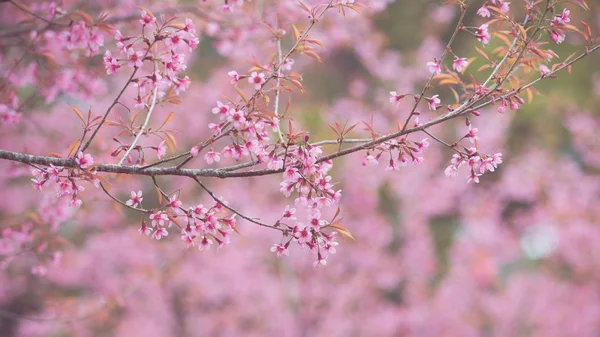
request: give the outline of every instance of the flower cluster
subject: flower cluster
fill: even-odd
[[[502,163],[502,153],[497,153],[493,155],[487,155],[479,153],[475,147],[466,149],[466,154],[454,154],[451,160],[451,164],[445,170],[445,175],[452,177],[456,176],[459,168],[465,164],[468,166],[469,174],[467,178],[467,182],[479,183],[479,177],[487,171],[494,172],[498,165]]]
[[[551,28],[549,29],[549,33],[550,37],[554,42],[558,44],[562,43],[565,39],[566,35],[565,34],[567,30],[565,26],[570,22],[570,17],[569,19],[570,11],[565,8],[562,13],[554,17],[551,23]]]
[[[82,201],[79,194],[86,189],[80,183],[85,180],[92,183],[97,189],[100,185],[100,181],[97,177],[97,173],[93,170],[94,160],[90,154],[85,154],[80,151],[76,156],[75,161],[80,169],[69,169],[62,167],[56,167],[52,164],[44,169],[34,169],[32,173],[34,177],[31,181],[35,190],[39,191],[43,190],[44,185],[51,184],[55,186],[56,193],[56,197],[60,199],[67,199],[69,206],[81,207]]]
[[[402,138],[399,140],[393,139],[385,142],[371,151],[368,151],[362,163],[364,165],[370,164],[373,165],[378,165],[381,157],[385,154],[389,154],[389,161],[385,171],[399,171],[401,167],[405,167],[410,162],[414,164],[418,164],[424,160],[423,154],[430,144],[427,138],[423,139],[420,141],[412,141],[406,138]]]
[[[230,243],[231,233],[236,230],[236,218],[237,214],[233,214],[224,206],[225,202],[219,201],[215,202],[212,206],[206,207],[202,204],[188,207],[187,209],[182,207],[182,203],[175,194],[169,198],[166,205],[160,209],[151,211],[149,218],[151,223],[149,226],[144,220],[138,232],[141,234],[151,235],[153,239],[158,240],[169,235],[168,229],[174,224],[180,228],[181,240],[184,242],[186,249],[197,244],[200,250],[209,249],[215,241],[219,248]],[[143,200],[141,191],[136,192],[132,191],[131,198],[127,201],[127,205],[134,208]]]
[[[82,50],[86,56],[91,56],[97,54],[99,50],[104,44],[104,37],[101,31],[98,27],[94,27],[82,20],[71,26],[71,30],[66,30],[60,33],[59,38],[68,50]]]

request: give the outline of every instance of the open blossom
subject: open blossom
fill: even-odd
[[[183,203],[179,200],[177,195],[174,195],[169,198],[168,206],[173,209],[178,209],[182,204]]]
[[[437,75],[439,75],[441,72],[441,68],[440,61],[436,60],[432,61],[434,62],[427,62],[427,65],[430,73]]]
[[[265,78],[265,74],[263,73],[252,72],[249,78],[248,79],[249,83],[254,84],[255,90],[260,90],[263,84],[266,82]]]
[[[482,24],[480,27],[475,29],[475,35],[478,40],[484,44],[484,45],[489,43],[491,36],[488,30],[488,24]]]
[[[103,60],[107,75],[115,74],[120,66],[115,58],[113,58],[109,50],[107,50],[104,55]]]
[[[163,237],[169,236],[168,235],[168,231],[163,227],[158,227],[160,228],[156,228],[156,229],[152,235],[152,238],[158,240],[159,240]]]
[[[131,191],[130,194],[130,198],[131,199],[127,200],[126,205],[133,207],[136,207],[143,201],[142,192],[140,189],[137,193],[135,191]]]
[[[498,4],[499,8],[502,13],[506,13],[510,10],[509,9],[510,2],[507,2],[502,0],[498,0]]]
[[[562,43],[565,39],[566,35],[561,31],[557,30],[550,30],[549,35],[550,33],[550,37],[555,43],[559,44]]]
[[[132,48],[130,47],[127,51],[128,58],[129,62],[129,67],[133,68],[136,67],[138,68],[142,66],[143,62],[142,58],[143,58],[144,53],[141,51],[136,51]]]
[[[482,17],[486,18],[491,16],[491,13],[488,7],[487,3],[483,3],[485,4],[480,8],[478,10],[476,14]]]
[[[143,25],[148,25],[153,23],[156,21],[156,17],[153,16],[145,10],[141,10],[141,19],[138,21]]]
[[[427,98],[426,96],[425,100],[427,101],[429,108],[429,109],[434,111],[438,109],[440,107],[439,103],[441,102],[439,98],[439,95],[435,95],[430,98]]]
[[[228,121],[233,122],[234,126],[236,129],[240,129],[246,121],[246,119],[242,110],[234,110],[234,111],[230,113],[228,117]]]
[[[227,116],[230,110],[230,108],[228,105],[224,104],[220,101],[217,101],[217,106],[213,108],[212,109],[212,113],[215,114],[219,114],[222,120],[223,119]]]
[[[551,72],[549,68],[546,65],[540,64],[538,68],[539,71],[542,76],[546,76]]]
[[[208,164],[212,164],[214,162],[219,162],[220,160],[220,153],[216,152],[212,149],[205,154],[204,159]]]
[[[462,72],[464,67],[468,66],[468,62],[466,58],[460,58],[456,56],[455,57],[453,63],[453,69],[457,71],[458,72]]]
[[[164,139],[156,148],[157,154],[157,156],[160,160],[166,153],[166,145]]]
[[[276,253],[278,257],[280,257],[284,255],[289,256],[289,250],[282,244],[275,244],[271,247],[270,251]]]
[[[552,24],[554,26],[563,26],[570,22],[570,17],[569,19],[570,12],[569,10],[565,8],[561,14],[554,17]]]
[[[402,98],[406,96],[404,95],[398,95],[396,91],[392,91],[388,94],[390,94],[389,102],[393,104],[394,104],[397,108]]]
[[[94,164],[94,160],[92,156],[89,154],[84,154],[84,153],[80,151],[77,156],[76,161],[79,166],[83,169],[87,169]]]
[[[199,146],[195,146],[191,148],[190,153],[191,156],[194,157],[197,155],[198,155],[199,151]]]
[[[231,78],[231,79],[230,83],[234,85],[238,83],[240,79],[240,78],[239,74],[235,71],[232,71],[228,72],[228,74]]]
[[[160,211],[159,211],[155,213],[152,213],[149,217],[149,218],[152,222],[152,226],[156,227],[159,226],[165,226],[165,221],[169,221],[168,215]]]
[[[152,233],[153,231],[153,229],[147,225],[145,221],[142,221],[142,225],[141,226],[138,230],[138,232],[140,235],[143,234],[148,235]]]

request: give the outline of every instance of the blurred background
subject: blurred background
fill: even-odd
[[[119,206],[89,184],[82,207],[75,209],[56,204],[52,190],[40,194],[31,188],[29,168],[2,161],[0,181],[0,227],[44,235],[50,247],[40,250],[34,234],[24,240],[27,249],[16,255],[5,246],[0,249],[0,336],[545,336],[600,336],[600,143],[597,131],[600,127],[600,52],[575,63],[570,74],[564,72],[535,86],[540,94],[517,110],[499,114],[493,106],[470,120],[479,130],[481,149],[487,153],[503,152],[503,162],[495,172],[482,175],[480,184],[466,184],[466,170],[453,179],[444,175],[453,151],[433,142],[422,163],[391,172],[362,164],[364,153],[337,159],[331,174],[343,192],[341,210],[345,225],[357,240],[342,239],[325,268],[313,268],[314,254],[294,247],[289,257],[279,258],[268,249],[280,240],[279,233],[241,221],[230,246],[212,251],[183,250],[177,232],[158,242],[137,234],[142,216]],[[390,91],[418,93],[429,76],[425,63],[440,55],[459,18],[456,6],[442,6],[440,1],[378,1],[371,1],[361,14],[329,12],[310,34],[324,43],[321,64],[306,56],[296,56],[293,70],[303,74],[305,93],[283,94],[283,103],[292,98],[291,116],[317,140],[336,138],[327,124],[371,121],[379,132],[391,132],[406,118],[412,101],[408,98],[396,108],[388,102]],[[160,107],[155,114],[157,126],[171,110],[176,113],[170,127],[178,131],[178,150],[183,152],[208,135],[207,124],[218,120],[209,112],[223,94],[233,96],[227,71],[245,72],[252,57],[266,64],[276,50],[261,22],[273,23],[278,19],[291,37],[289,22],[305,28],[307,23],[291,1],[272,2],[255,0],[226,15],[219,11],[217,2],[102,1],[89,3],[88,13],[111,10],[111,15],[138,13],[137,4],[152,10],[197,5],[202,15],[191,15],[200,33],[200,45],[187,64],[192,83],[177,105]],[[47,89],[24,83],[18,95],[26,104],[19,124],[0,129],[0,148],[36,154],[63,152],[82,130],[67,103],[102,113],[127,75],[105,76],[101,56],[105,49],[115,50],[112,34],[105,34],[104,47],[85,64],[91,76],[76,88],[48,100]],[[279,192],[280,176],[206,181],[207,185],[241,211],[268,223],[277,220],[286,205],[293,203]],[[148,209],[157,202],[151,179],[121,176],[112,178],[112,192],[126,201],[130,190],[143,190]],[[470,33],[460,33],[452,49],[459,57],[477,57],[465,72],[484,80],[489,71],[476,72],[484,62],[474,47],[484,48]],[[179,191],[183,201],[210,203],[210,198],[187,180],[161,177],[160,184],[170,192]],[[581,28],[581,19],[599,33],[600,4],[589,0],[590,12],[568,2],[558,7],[571,9],[571,23]],[[112,162],[114,129],[104,128],[91,152],[99,162]],[[435,135],[451,143],[467,132],[464,120],[455,120],[430,129]],[[582,53],[584,41],[578,33],[568,33],[565,43],[547,45],[563,60],[572,52]],[[4,2],[0,7],[0,31],[11,28],[26,16]],[[0,42],[3,72],[19,52],[6,41]],[[466,13],[466,26],[477,27],[486,21],[474,14],[482,0]],[[512,1],[510,14],[517,19],[524,17],[522,0]],[[114,23],[122,32],[140,30],[135,21]],[[453,104],[452,92],[434,89],[444,104]],[[41,262],[48,265],[46,276],[33,275],[30,269]],[[503,42],[494,37],[484,50],[491,56]],[[432,119],[442,112],[423,112],[421,121]],[[129,111],[120,106],[114,115],[127,118]],[[359,125],[351,135],[369,136]],[[189,165],[202,168],[205,163],[199,159]],[[284,41],[284,51],[293,44],[290,38]],[[14,72],[25,73],[27,61]],[[409,136],[414,140],[428,137],[424,134]],[[66,1],[64,8],[81,4]],[[52,264],[58,251],[61,263]]]

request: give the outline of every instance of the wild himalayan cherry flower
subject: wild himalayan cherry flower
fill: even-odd
[[[562,43],[565,39],[566,35],[561,31],[555,30],[550,30],[549,35],[550,33],[550,37],[555,43],[559,44]]]
[[[141,10],[141,18],[139,21],[142,25],[146,25],[154,23],[156,21],[156,17],[152,16],[150,13],[144,10]]]
[[[260,90],[262,86],[266,81],[265,78],[265,74],[263,73],[252,72],[249,78],[248,79],[249,83],[254,84],[255,88],[255,90]]]
[[[464,67],[468,66],[468,62],[466,58],[460,58],[456,56],[455,57],[453,63],[453,69],[457,71],[458,72],[462,72]]]
[[[270,249],[271,252],[275,252],[277,255],[277,257],[280,257],[284,255],[289,256],[289,252],[287,248],[282,244],[274,244]]]
[[[213,243],[213,241],[205,236],[204,235],[200,241],[199,248],[199,250],[210,249],[210,247]]]
[[[290,71],[295,62],[294,60],[290,58],[286,58],[282,65],[282,69]]]
[[[478,128],[474,128],[468,127],[470,128],[469,132],[465,135],[465,138],[468,138],[471,143],[475,143],[480,138],[477,136],[478,130]]]
[[[484,45],[489,43],[491,36],[488,30],[488,24],[482,24],[480,27],[475,29],[475,35],[478,40],[484,44]]]
[[[222,120],[223,119],[227,116],[230,110],[230,108],[228,105],[224,104],[220,101],[217,101],[217,106],[213,108],[212,109],[212,113],[215,114],[219,114]]]
[[[236,129],[240,129],[242,126],[246,121],[243,110],[235,110],[229,114],[228,121],[233,122],[234,126]]]
[[[183,203],[179,200],[178,199],[177,195],[174,195],[169,198],[168,206],[172,208],[173,209],[178,209],[182,204]]]
[[[296,209],[294,208],[292,208],[288,205],[287,204],[284,210],[283,217],[284,218],[288,218],[291,220],[295,220],[294,213],[295,215]]]
[[[239,82],[240,78],[239,74],[235,71],[232,71],[228,72],[228,76],[230,76],[231,78],[231,79],[230,83],[234,85],[235,85]]]
[[[490,11],[489,11],[487,3],[486,3],[480,8],[479,8],[476,14],[481,16],[482,17],[487,18],[485,17],[490,17],[491,15]]]
[[[89,154],[85,154],[85,155],[80,151],[77,156],[76,161],[77,164],[83,169],[87,169],[94,164],[94,160],[92,156]]]
[[[435,95],[430,98],[427,98],[426,96],[425,100],[427,101],[429,108],[429,109],[434,111],[438,109],[441,105],[439,105],[440,102],[439,95]]]
[[[430,73],[437,75],[438,75],[442,72],[441,71],[440,61],[434,59],[434,61],[432,62],[427,62],[427,65]]]
[[[542,76],[546,76],[551,72],[549,68],[546,65],[540,64],[538,68],[540,73]]]
[[[152,235],[152,238],[158,240],[159,240],[163,237],[164,237],[168,236],[168,232],[165,227],[160,227],[156,229]]]
[[[398,95],[396,91],[392,91],[388,94],[390,94],[389,102],[393,104],[397,107],[398,107],[401,100],[406,95]]]
[[[166,153],[166,147],[164,139],[156,148],[157,154],[157,156],[160,160]]]
[[[138,232],[140,235],[143,234],[148,235],[152,233],[153,229],[148,226],[147,225],[145,221],[142,221],[142,224]]]
[[[326,257],[324,257],[320,254],[322,253],[318,253],[318,259],[313,264],[314,268],[315,267],[322,265],[320,266],[325,266],[327,264]]]
[[[142,66],[143,62],[142,60],[143,56],[144,55],[142,51],[136,51],[132,48],[130,47],[127,51],[128,58],[129,62],[129,67],[133,68],[136,67],[138,68]]]
[[[510,2],[506,2],[502,0],[497,0],[497,3],[497,4],[499,8],[502,13],[506,13],[510,10],[509,9]],[[495,3],[496,1],[492,1]]]
[[[208,164],[212,164],[214,162],[219,162],[220,160],[220,153],[216,152],[212,149],[206,153],[204,157],[205,160]]]
[[[152,222],[152,226],[156,227],[159,226],[165,226],[165,221],[169,221],[168,215],[160,211],[157,211],[159,212],[154,213],[149,216],[149,218]]]
[[[107,50],[104,55],[103,60],[107,75],[115,74],[120,66],[115,58],[112,57],[111,52]]]
[[[126,205],[133,207],[136,207],[143,201],[142,192],[140,189],[137,193],[135,191],[131,191],[130,194],[130,198],[131,199],[127,200]]]
[[[569,10],[565,8],[561,14],[554,17],[552,24],[554,26],[563,26],[570,22],[570,17],[569,19],[570,12]]]
[[[195,146],[190,150],[190,154],[193,158],[194,157],[199,153],[199,146]]]

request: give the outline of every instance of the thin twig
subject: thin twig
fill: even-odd
[[[152,98],[151,106],[149,107],[147,115],[145,120],[134,140],[118,163],[118,165],[122,165],[123,161],[127,158],[133,149],[136,145],[143,134],[148,124],[156,104],[158,93],[158,83],[155,83],[155,87],[153,91]],[[155,68],[154,70],[156,74],[157,68],[156,61],[154,63]]]

